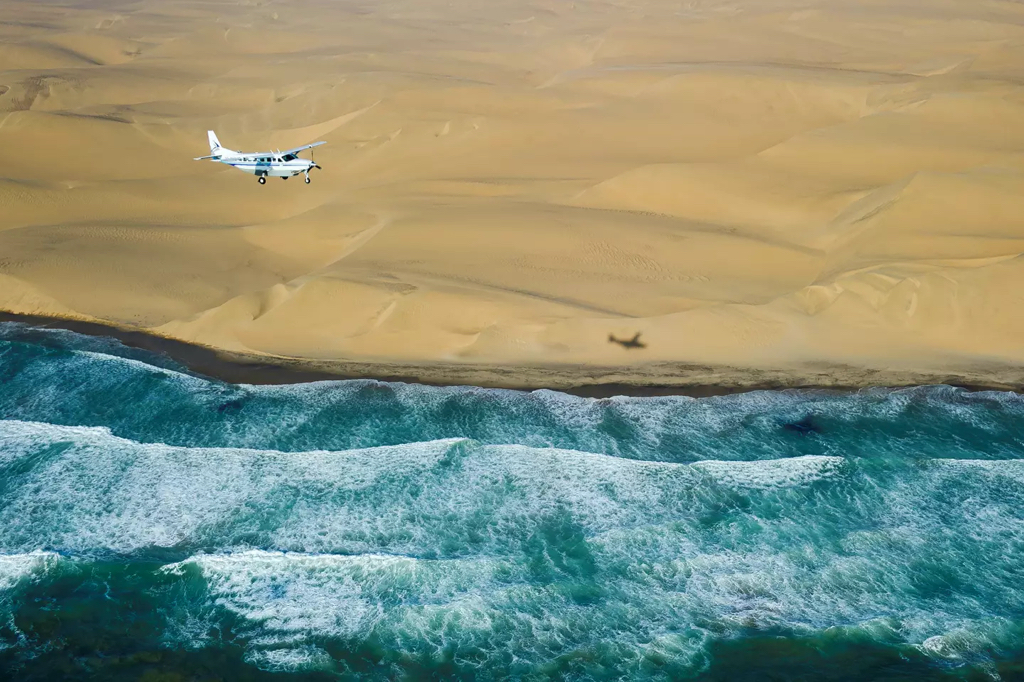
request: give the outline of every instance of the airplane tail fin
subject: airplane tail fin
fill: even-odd
[[[208,133],[209,142],[211,153],[215,153],[222,148],[220,143],[214,131],[210,130]]]

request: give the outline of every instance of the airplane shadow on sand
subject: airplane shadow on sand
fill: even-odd
[[[609,343],[615,343],[620,345],[626,349],[643,349],[647,347],[647,344],[640,341],[641,332],[637,332],[631,339],[620,339],[615,337],[614,334],[609,334],[608,339]]]

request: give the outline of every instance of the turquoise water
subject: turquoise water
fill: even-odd
[[[350,381],[267,387],[230,385],[195,376],[172,362],[107,340],[3,323],[0,337],[0,679],[147,679],[786,680],[1024,679],[1024,398],[935,387],[840,394],[810,391],[761,392],[703,399],[681,397],[584,399],[547,391],[529,393]]]

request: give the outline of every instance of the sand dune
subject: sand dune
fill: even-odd
[[[0,310],[105,321],[242,353],[321,361],[520,367],[524,384],[538,367],[568,383],[601,367],[621,381],[684,383],[695,365],[721,367],[723,380],[756,383],[767,371],[792,383],[857,383],[881,369],[886,376],[1012,382],[1024,360],[1024,8],[1008,2],[873,3],[867,0],[546,1],[390,0],[384,3],[108,1],[65,6],[11,1],[0,25]],[[312,185],[274,180],[263,186],[232,168],[190,160],[204,153],[209,128],[234,149],[284,148],[323,138]],[[609,333],[628,338],[640,331],[646,347],[630,349],[608,342]]]

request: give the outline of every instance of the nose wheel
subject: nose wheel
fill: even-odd
[[[305,177],[305,183],[308,184],[312,181],[311,180],[307,173],[307,175]]]
[[[258,182],[262,185],[266,183],[266,176],[261,174],[258,178]]]

